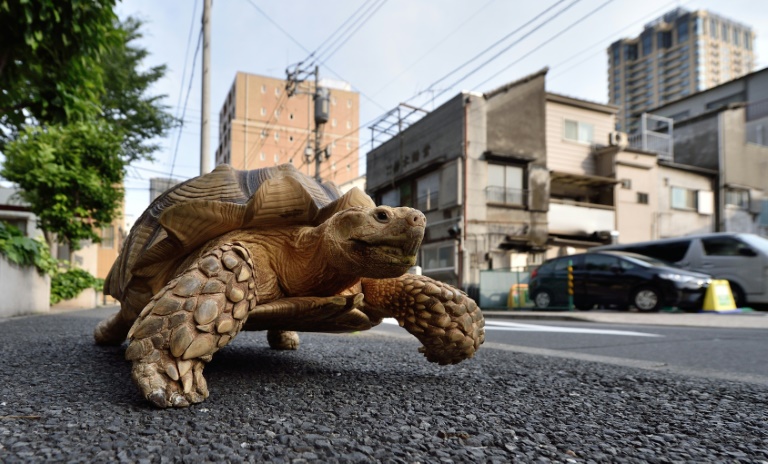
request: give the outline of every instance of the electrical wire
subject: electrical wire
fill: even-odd
[[[187,106],[192,87],[193,79],[198,54],[202,43],[203,36],[202,23],[201,25],[197,45],[193,56],[193,60],[188,87],[181,118],[183,122],[185,116]],[[174,151],[169,178],[172,178],[178,150],[180,144],[181,130],[183,127],[183,123],[181,123]]]
[[[582,0],[575,0],[524,34],[519,38],[508,45],[485,61],[439,92],[429,100],[431,104],[439,97],[480,70],[519,43],[544,26],[581,1]],[[556,6],[560,4],[564,0],[560,0],[513,32],[517,32],[529,25]],[[445,79],[445,77],[436,82],[435,85]]]
[[[608,0],[606,1],[583,16],[576,21],[567,26],[525,54],[509,64],[480,83],[478,87],[485,84],[507,70],[544,46],[550,43],[555,39],[579,24],[602,9],[615,0]]]
[[[340,25],[312,52],[308,58],[315,57],[326,44],[345,26],[368,4],[376,0],[366,0]]]
[[[323,63],[328,61],[343,45],[347,43],[352,36],[366,23],[370,20],[373,15],[385,4],[387,0],[378,0],[378,4],[374,3],[363,13],[366,17],[358,19],[357,22],[349,25],[345,32],[356,24],[356,27],[344,37],[344,39],[323,57],[325,51],[316,57],[313,63]],[[340,40],[341,34],[337,40]]]

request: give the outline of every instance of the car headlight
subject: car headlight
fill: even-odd
[[[706,286],[710,283],[711,279],[707,279],[691,276],[672,273],[662,273],[658,275],[662,279],[669,280],[675,282],[679,286],[683,288],[690,289],[697,289]]]

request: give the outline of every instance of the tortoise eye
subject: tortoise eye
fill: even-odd
[[[388,222],[389,218],[389,215],[384,211],[379,211],[375,213],[375,215],[376,219],[380,222]]]

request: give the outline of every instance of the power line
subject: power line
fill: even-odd
[[[289,33],[284,29],[268,15],[256,4],[251,0],[245,0],[255,9],[266,19],[271,23],[281,32],[304,51],[310,53],[308,49],[306,48],[297,40]]]
[[[434,102],[439,97],[475,73],[519,43],[541,28],[549,23],[576,4],[582,0],[574,0],[563,8],[511,43],[457,80],[452,84],[430,98],[430,102]],[[511,33],[513,34],[508,34],[505,38],[510,36],[526,27],[545,14],[553,8],[565,0],[560,0]],[[445,79],[447,76],[435,82],[433,86]],[[457,70],[464,66],[462,64]],[[449,75],[456,71],[449,72]],[[484,50],[481,54],[485,54]],[[492,47],[495,47],[495,43]]]
[[[368,16],[357,20],[357,26],[350,32],[347,35],[332,51],[328,52],[327,56],[321,59],[321,56],[316,57],[313,63],[322,63],[326,61],[338,51],[343,45],[347,43],[352,36],[382,7],[387,0],[380,0],[378,4],[373,4],[362,14]],[[352,23],[347,29],[348,30],[356,24]],[[342,37],[341,34],[337,40],[338,40]],[[324,52],[319,55],[323,55],[326,52]]]
[[[511,37],[516,34],[566,0],[559,0],[522,25],[512,31],[473,57],[428,86],[428,89],[432,89],[437,85],[482,56]],[[513,42],[480,65],[463,78],[458,81],[459,82],[475,72],[490,62],[496,59],[502,54],[540,28],[570,8],[581,0],[574,0],[573,2],[535,28],[530,31],[517,40]]]
[[[203,36],[202,23],[201,25],[197,45],[193,57],[193,61],[191,70],[189,83],[182,113],[182,122],[185,116],[186,109],[192,87],[193,79],[197,57],[202,42]],[[181,129],[183,126],[183,121],[179,130],[171,166],[171,173],[169,177],[173,177],[173,172],[175,164],[179,146],[181,134]]]
[[[577,20],[564,28],[516,60],[512,62],[488,78],[481,82],[478,86],[481,86],[485,84],[507,70],[544,46],[548,44],[589,17],[596,13],[613,1],[614,0],[608,0]]]
[[[310,54],[310,57],[317,55],[322,48],[346,25],[364,8],[370,3],[375,0],[366,0],[335,30]]]
[[[376,96],[393,83],[397,81],[401,76],[411,69],[417,64],[422,62],[422,60],[441,45],[443,45],[446,40],[451,37],[479,14],[486,8],[496,0],[490,0],[482,6],[458,26],[451,31],[448,35],[437,41],[435,45],[404,69],[396,76],[372,95]]]

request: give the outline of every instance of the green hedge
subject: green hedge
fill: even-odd
[[[22,267],[35,266],[40,275],[51,275],[51,290],[50,301],[52,305],[64,300],[75,298],[84,290],[90,288],[101,291],[103,284],[103,280],[95,277],[83,269],[69,267],[68,263],[54,259],[47,245],[44,241],[28,238],[17,228],[4,222],[0,221],[0,253],[10,262]]]

